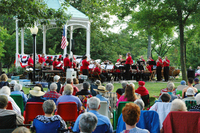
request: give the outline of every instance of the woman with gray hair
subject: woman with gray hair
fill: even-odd
[[[106,90],[109,92],[106,92],[104,96],[105,96],[105,99],[106,97],[109,101],[111,107],[111,111],[114,111],[112,110],[116,108],[117,96],[118,95],[114,92],[112,92],[114,88],[113,84],[112,83],[108,83],[106,86]]]
[[[81,132],[79,133],[92,133],[95,129],[97,125],[97,118],[93,113],[87,112],[85,113],[83,113],[80,119],[79,124],[80,130]]]
[[[73,91],[73,89],[72,85],[68,84],[64,87],[63,95],[58,98],[56,102],[56,106],[57,104],[58,106],[59,102],[75,102],[77,105],[77,109],[80,110],[81,110],[82,103],[81,102],[79,98],[75,96],[72,95]]]
[[[12,95],[21,95],[23,99],[24,105],[25,105],[28,99],[26,95],[21,91],[22,89],[22,85],[20,84],[15,84],[14,89],[13,93],[12,91],[11,94]]]
[[[36,116],[36,117],[33,122],[32,127],[36,129],[37,133],[38,132],[44,131],[44,127],[47,131],[48,133],[48,126],[43,127],[41,126],[37,126],[40,124],[37,124],[37,121],[35,119],[39,120],[40,122],[47,123],[51,123],[58,120],[60,121],[60,126],[56,128],[62,128],[66,129],[67,127],[65,121],[58,115],[53,115],[56,108],[55,102],[52,100],[47,100],[43,103],[42,108],[43,106],[43,110],[45,114],[46,115],[40,115]]]
[[[179,99],[174,99],[176,100],[172,101],[171,106],[171,110],[169,111],[187,111],[187,108],[185,102],[183,102],[183,101]]]
[[[0,95],[4,95],[7,96],[9,102],[10,101],[11,102],[13,109],[13,110],[17,112],[17,114],[21,115],[21,111],[17,104],[15,102],[10,96],[10,88],[7,86],[3,86],[0,90]]]

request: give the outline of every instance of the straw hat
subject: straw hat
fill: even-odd
[[[33,88],[34,89],[29,91],[32,96],[34,96],[39,97],[44,95],[45,93],[41,91],[41,88],[37,86]]]
[[[108,92],[105,88],[104,86],[98,86],[98,89],[92,89],[95,91],[103,93]]]

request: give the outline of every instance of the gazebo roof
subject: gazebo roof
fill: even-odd
[[[65,10],[66,15],[67,14],[70,14],[71,15],[71,19],[75,18],[80,19],[89,20],[88,16],[87,16],[83,13],[72,6],[70,4],[68,8],[67,6],[67,10]],[[44,1],[47,5],[48,7],[53,9],[58,10],[59,8],[63,8],[61,6],[63,2],[63,0],[44,0]]]

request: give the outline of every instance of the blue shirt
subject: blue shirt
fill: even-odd
[[[29,102],[44,102],[46,99],[42,97],[36,97],[32,96],[31,98],[26,101]]]
[[[171,92],[167,92],[171,97],[170,102],[174,101],[172,100],[179,98]],[[155,101],[157,102],[162,102],[161,97],[161,95],[158,100]]]
[[[105,124],[107,125],[107,133],[112,133],[113,132],[113,128],[110,121],[108,117],[105,116],[100,114],[97,112],[97,111],[93,110],[88,111],[96,115],[97,119],[98,119],[97,126]],[[74,132],[78,132],[79,133],[80,132],[79,125],[79,121],[82,115],[83,114],[80,114],[77,119],[72,130]]]
[[[15,91],[11,92],[11,95],[21,95],[23,99],[23,102],[26,103],[28,99],[26,95],[21,91]]]
[[[62,95],[64,96],[60,96],[57,100],[56,105],[58,105],[60,101],[61,102],[75,102],[77,105],[77,109],[79,109],[82,105],[82,104],[79,98],[75,96],[71,95]]]
[[[148,130],[139,128],[137,127],[131,129],[130,128],[129,133],[148,133]],[[125,133],[125,130],[122,132],[120,133]]]

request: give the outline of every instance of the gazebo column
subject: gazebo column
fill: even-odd
[[[70,52],[70,57],[73,58],[72,55],[73,54],[71,50],[72,49],[72,45],[73,33],[73,26],[70,26],[70,49],[69,54]]]
[[[86,42],[86,54],[89,60],[90,58],[90,23],[87,24],[87,29]]]
[[[46,56],[46,27],[47,26],[43,25],[43,52]]]
[[[24,52],[24,27],[22,27],[21,30],[21,53],[23,56]]]
[[[64,60],[66,53],[67,55],[67,46],[66,46],[64,50],[63,57]],[[68,42],[67,39],[67,25],[65,25],[65,33],[66,41]],[[68,43],[65,43],[67,44],[68,46]]]
[[[18,39],[18,19],[16,19],[16,59],[15,57],[16,63],[15,64],[17,68],[18,64],[18,56],[19,52],[18,54],[19,49],[18,44],[19,46],[18,42],[19,44]]]

